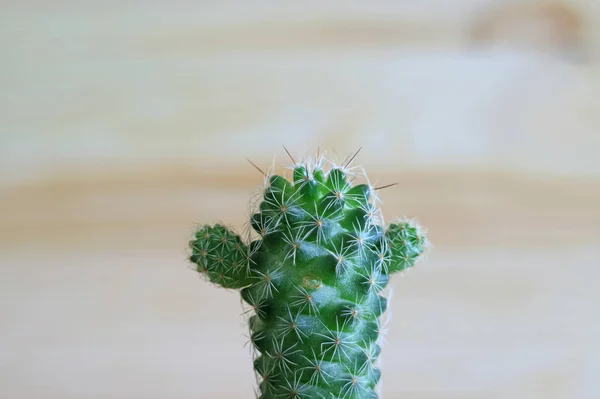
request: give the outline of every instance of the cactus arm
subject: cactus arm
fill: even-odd
[[[391,255],[389,266],[389,273],[401,271],[414,266],[427,247],[428,243],[425,233],[413,221],[402,221],[395,224],[391,224],[385,234],[387,239]]]
[[[209,226],[204,226],[195,233],[195,239],[189,242],[191,252],[190,261],[196,265],[197,271],[202,273],[212,282],[226,288],[242,288],[252,283],[248,276],[249,249],[242,241],[240,237],[222,225],[218,224],[213,227]]]

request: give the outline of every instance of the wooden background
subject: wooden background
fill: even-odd
[[[385,398],[498,398],[591,399],[600,397],[600,318],[600,100],[600,3],[585,1],[526,1],[424,0],[412,2],[336,0],[291,2],[175,1],[2,1],[0,8],[0,398],[251,398],[253,381],[238,296],[206,285],[187,267],[185,245],[196,223],[221,221],[242,227],[248,199],[263,179],[244,159],[250,158],[262,167],[287,162],[282,144],[298,158],[321,147],[342,158],[362,147],[358,160],[379,184],[400,183],[382,192],[386,216],[416,216],[428,229],[434,248],[423,263],[407,276],[393,280],[392,319],[383,361]]]

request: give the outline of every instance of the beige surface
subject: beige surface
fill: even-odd
[[[29,187],[2,191],[5,213],[2,231],[2,328],[0,378],[6,397],[47,398],[135,398],[250,397],[252,376],[237,295],[210,287],[186,267],[184,247],[194,222],[221,220],[241,226],[248,194],[261,177],[254,172],[242,180],[230,179],[221,185],[203,174],[122,175],[112,180],[54,182],[42,187]],[[394,279],[393,316],[384,357],[385,393],[390,397],[435,398],[595,398],[598,390],[599,277],[600,193],[598,181],[585,184],[501,176],[502,175],[432,174],[394,176],[402,185],[382,193],[387,214],[420,215],[436,247],[427,260],[406,277]]]
[[[253,381],[238,296],[206,285],[187,267],[185,245],[196,223],[221,221],[242,227],[248,199],[262,178],[245,160],[247,156],[266,169],[274,155],[285,162],[284,143],[296,157],[321,145],[344,156],[364,146],[358,160],[379,184],[401,183],[382,192],[386,216],[416,216],[428,228],[435,247],[426,261],[406,277],[394,279],[393,316],[384,355],[385,398],[594,399],[600,397],[599,305],[600,213],[600,69],[596,54],[600,41],[600,5],[589,1],[548,2],[472,1],[420,2],[360,1],[244,2],[38,1],[2,2],[0,16],[0,276],[0,398],[116,398],[250,398]]]

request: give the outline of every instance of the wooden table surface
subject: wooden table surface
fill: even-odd
[[[206,285],[186,263],[186,245],[196,223],[221,221],[241,228],[246,217],[247,201],[262,179],[246,162],[247,156],[264,168],[275,152],[282,161],[284,143],[296,157],[320,146],[346,155],[364,147],[356,162],[364,164],[374,182],[400,184],[381,192],[388,221],[395,216],[415,216],[428,230],[434,246],[426,260],[404,278],[393,279],[392,320],[383,359],[384,397],[424,399],[600,399],[600,163],[600,45],[600,2],[582,0],[542,1],[467,0],[391,2],[386,0],[230,1],[149,1],[7,0],[0,5],[0,329],[0,399],[96,399],[251,398],[254,384],[238,295]]]
[[[238,295],[206,285],[186,264],[186,243],[196,223],[222,221],[237,226],[243,225],[246,201],[262,178],[248,166],[246,175],[217,177],[171,168],[146,174],[125,171],[118,176],[48,181],[2,189],[2,203],[0,305],[1,340],[0,385],[6,398],[225,398],[250,397],[253,379]],[[383,359],[385,398],[594,398],[598,390],[599,283],[600,193],[598,181],[547,180],[498,174],[426,172],[376,177],[400,181],[400,185],[382,192],[385,214],[419,215],[434,245],[426,260],[406,276],[393,279],[392,320]]]

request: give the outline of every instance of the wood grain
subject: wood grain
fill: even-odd
[[[253,379],[238,295],[206,285],[186,263],[186,244],[196,224],[221,221],[243,230],[249,199],[263,179],[245,160],[248,156],[262,168],[286,158],[282,143],[298,158],[320,147],[341,158],[363,147],[359,160],[376,184],[400,183],[381,192],[386,216],[415,216],[427,227],[434,246],[426,260],[405,277],[393,280],[392,318],[384,358],[384,397],[426,399],[595,399],[599,397],[600,271],[600,62],[600,2],[585,1],[424,0],[403,2],[350,0],[149,2],[139,0],[75,1],[2,1],[0,12],[0,397],[20,399],[252,398]],[[472,46],[481,37],[484,46]]]
[[[4,188],[1,198],[4,216],[0,238],[2,244],[0,288],[5,298],[0,309],[2,327],[0,381],[4,392],[13,398],[135,398],[250,397],[253,379],[241,324],[239,299],[235,294],[209,286],[187,267],[185,245],[195,222],[221,220],[236,226],[242,226],[247,198],[261,178],[255,173],[213,176],[172,168],[146,175],[134,172],[83,180],[77,178]],[[401,185],[382,192],[386,214],[416,215],[428,229],[435,248],[412,273],[393,282],[392,318],[383,365],[386,397],[437,398],[592,398],[597,390],[598,351],[595,341],[600,331],[598,317],[599,293],[597,289],[600,227],[600,185],[598,181],[547,180],[502,174],[417,172],[376,176],[387,181],[395,178]]]

